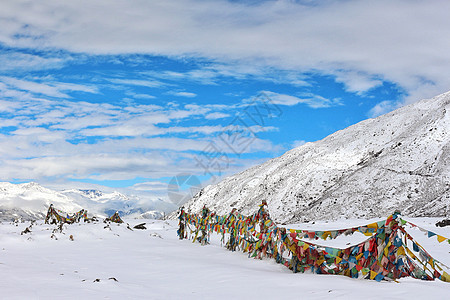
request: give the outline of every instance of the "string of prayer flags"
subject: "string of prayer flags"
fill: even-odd
[[[435,236],[437,237],[437,241],[440,243],[446,241],[450,244],[450,239],[427,230],[408,221],[401,219],[402,226],[403,225],[407,224],[414,228],[418,228],[418,229],[426,234],[427,234],[428,238]]]
[[[450,283],[450,276],[442,267],[449,268],[432,257],[405,229],[406,223],[427,233],[429,237],[436,236],[439,243],[449,239],[419,227],[403,219],[396,213],[383,220],[362,226],[342,229],[321,231],[292,229],[277,226],[270,217],[264,202],[255,214],[248,216],[241,215],[234,210],[229,214],[224,216],[219,216],[212,213],[205,217],[193,214],[187,214],[186,218],[187,222],[195,227],[190,234],[195,234],[194,243],[199,231],[204,230],[213,231],[221,235],[224,243],[226,233],[228,238],[226,245],[231,251],[240,250],[257,259],[270,258],[296,272],[311,272],[319,274],[329,274],[342,275],[354,278],[362,277],[367,279],[379,281],[384,280],[396,280],[403,277],[411,277],[424,280],[432,280],[437,279]],[[358,231],[367,236],[366,240],[358,244],[342,249],[315,244],[311,240],[319,240],[335,239],[343,235],[350,235]]]
[[[53,204],[51,204],[48,209],[45,221],[46,224],[57,223],[67,223],[71,224],[76,222],[80,222],[81,219],[87,220],[87,210],[82,209],[82,210],[71,215],[67,214],[64,212],[58,209],[54,208]]]

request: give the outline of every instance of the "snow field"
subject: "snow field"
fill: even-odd
[[[62,233],[55,233],[57,240],[50,238],[55,225],[46,225],[39,221],[33,225],[29,234],[19,235],[31,223],[0,223],[0,282],[1,298],[6,299],[199,299],[272,299],[287,298],[310,299],[346,299],[353,297],[368,299],[444,299],[449,293],[450,284],[438,281],[429,282],[406,278],[397,283],[391,282],[378,282],[337,276],[293,273],[288,269],[272,260],[255,260],[240,252],[230,252],[220,245],[220,237],[212,233],[210,245],[202,246],[189,240],[178,240],[176,233],[176,221],[128,220],[131,227],[139,223],[146,222],[147,230],[128,230],[125,225],[110,224],[111,230],[104,228],[105,223],[65,225]],[[426,238],[422,232],[410,232],[437,259],[450,266],[450,245]],[[316,229],[335,229],[367,224],[368,220],[345,220],[331,223],[301,224],[289,228]],[[435,218],[413,218],[407,220],[446,237],[450,237],[450,228],[434,228]],[[365,237],[346,237],[353,240],[338,243],[356,242]],[[74,242],[68,238],[73,234]]]

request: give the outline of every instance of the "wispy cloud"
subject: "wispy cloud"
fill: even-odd
[[[39,95],[41,95],[58,98],[72,98],[66,92],[74,92],[72,91],[91,93],[98,93],[98,89],[96,87],[70,83],[57,82],[41,83],[34,81],[19,79],[12,77],[0,76],[0,83],[3,82],[3,90],[7,90],[8,88],[11,90],[17,90],[23,92]],[[9,96],[13,98],[13,95]]]
[[[182,97],[193,98],[197,96],[197,94],[190,92],[183,92],[185,91],[178,92],[172,91],[167,93],[175,96]]]
[[[127,92],[126,94],[133,98],[138,99],[155,99],[156,97],[152,95],[146,94],[139,94],[131,92]]]
[[[86,2],[82,4],[75,2],[67,3],[62,7],[54,1],[40,1],[39,5],[31,5],[25,0],[7,0],[2,2],[0,37],[0,42],[11,47],[37,47],[43,49],[54,48],[93,54],[130,53],[143,53],[168,56],[195,57],[221,63],[232,63],[237,66],[248,65],[303,72],[316,72],[335,76],[348,87],[350,91],[363,92],[377,85],[379,79],[394,82],[410,93],[420,93],[424,78],[434,84],[421,92],[434,94],[447,90],[450,83],[450,76],[446,76],[450,59],[449,42],[442,37],[450,35],[450,26],[447,13],[450,9],[450,2],[437,0],[430,2],[394,0],[368,1],[326,1],[313,6],[297,1],[265,1],[248,5],[242,2],[181,0],[165,3],[132,1],[120,2],[101,1],[96,3]],[[199,74],[191,73],[189,77],[213,83],[217,73],[203,70]],[[165,73],[173,78],[181,74]],[[101,8],[102,14],[96,13]]]
[[[34,94],[44,94],[51,98],[57,94],[58,88],[65,89],[89,91],[82,86],[37,84],[8,78],[1,78],[13,88],[26,88],[30,97],[23,100],[0,100],[0,129],[4,129],[0,135],[0,162],[2,166],[0,177],[4,180],[36,178],[89,178],[97,180],[121,180],[139,177],[148,178],[167,177],[182,171],[200,174],[204,171],[193,160],[194,153],[202,152],[210,143],[224,143],[218,136],[224,132],[228,133],[246,131],[254,133],[276,131],[276,127],[255,125],[248,128],[243,126],[230,126],[213,122],[230,116],[236,105],[199,105],[195,104],[160,106],[151,104],[147,105],[129,103],[125,105],[64,100],[34,99]],[[271,142],[255,137],[251,146],[245,149],[245,153],[262,151],[266,152],[274,148]],[[200,126],[180,125],[196,117],[212,123]],[[222,152],[232,154],[231,149],[223,147]]]
[[[210,113],[206,115],[205,116],[206,119],[211,120],[220,119],[230,117],[230,115],[226,113],[218,112],[212,112],[214,113]]]
[[[11,87],[16,89],[33,93],[40,94],[53,97],[64,98],[69,98],[69,96],[56,87],[46,84],[39,83],[8,77],[0,77],[0,81],[1,81]]]
[[[162,82],[154,80],[150,80],[132,79],[125,79],[111,78],[107,79],[107,80],[113,83],[123,85],[130,85],[146,87],[153,88],[157,88],[166,85]]]
[[[58,69],[64,66],[70,58],[50,57],[46,57],[24,53],[10,51],[5,53],[0,53],[0,71],[17,72],[28,72],[34,70]]]
[[[299,104],[304,104],[312,108],[325,108],[335,106],[343,105],[340,99],[335,98],[333,99],[328,99],[323,97],[319,95],[305,93],[300,97],[285,94],[281,94],[269,91],[261,91],[268,97],[272,103],[279,105],[291,106]]]
[[[213,70],[212,71],[209,67],[205,67],[201,69],[196,69],[184,72],[179,72],[171,71],[167,70],[159,72],[153,71],[149,71],[143,72],[143,74],[152,78],[156,78],[168,81],[177,82],[187,81],[200,83],[206,85],[215,85],[218,78],[221,74]]]
[[[387,101],[383,101],[377,104],[369,111],[368,116],[372,118],[374,118],[389,112],[397,108],[398,108],[399,104],[394,101],[386,100]]]
[[[383,84],[383,81],[375,76],[352,70],[348,70],[344,71],[342,70],[338,70],[332,73],[336,77],[336,81],[344,84],[347,91],[356,93],[361,94]]]
[[[228,80],[236,80],[253,79],[280,84],[288,84],[299,87],[309,86],[311,85],[308,81],[309,78],[300,71],[289,71],[276,69],[259,64],[254,65],[251,63],[240,61],[231,61],[233,62],[213,63],[203,64],[198,68],[184,72],[164,71],[159,72],[153,71],[142,72],[142,74],[150,77],[173,82],[184,82],[188,81],[198,83],[205,85],[217,85],[219,81]]]

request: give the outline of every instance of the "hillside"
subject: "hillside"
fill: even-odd
[[[262,199],[266,199],[272,217],[279,222],[294,222],[321,219],[334,219],[344,217],[359,217],[366,218],[386,216],[397,210],[407,216],[450,216],[450,91],[431,99],[422,100],[379,117],[366,120],[335,133],[319,141],[305,144],[267,162],[225,179],[218,184],[205,187],[191,200],[185,206],[192,211],[199,211],[204,204],[221,214],[228,213],[233,206],[245,214],[253,213],[257,209]]]

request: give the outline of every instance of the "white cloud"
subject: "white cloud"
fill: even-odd
[[[149,182],[144,182],[136,184],[133,186],[135,190],[148,190],[153,191],[157,190],[167,192],[167,185],[169,185],[165,182],[155,181],[151,181]]]
[[[148,71],[142,73],[145,75],[155,78],[172,81],[191,81],[207,85],[215,85],[218,76],[221,76],[218,72],[207,67],[202,68],[204,69],[196,69],[189,71],[185,72],[165,71]]]
[[[225,113],[219,112],[216,112],[208,114],[205,116],[205,119],[212,120],[224,118],[230,117],[230,115]]]
[[[20,104],[16,102],[7,101],[3,100],[0,100],[0,112],[8,112],[10,113],[16,110],[20,107]],[[0,93],[2,90],[2,86],[0,82]]]
[[[3,87],[0,85],[0,90],[6,90],[18,92],[23,92],[32,94],[41,95],[58,98],[71,98],[68,94],[63,92],[69,92],[73,91],[91,93],[98,93],[98,89],[96,87],[70,83],[56,82],[39,83],[39,82],[32,81],[14,78],[15,77],[0,76],[0,83],[3,83]],[[5,94],[6,97],[14,98],[14,94],[8,95]],[[28,97],[31,99],[34,97]]]
[[[342,105],[341,100],[336,98],[334,99],[328,99],[318,95],[312,94],[304,94],[301,98],[295,96],[277,93],[269,91],[262,91],[270,100],[273,103],[279,105],[291,106],[299,104],[304,104],[312,108],[325,108],[335,106]]]
[[[127,94],[136,99],[155,99],[156,97],[152,95],[146,94],[140,94],[132,93],[128,92]]]
[[[107,80],[113,83],[123,85],[131,85],[148,87],[153,88],[164,86],[165,84],[159,81],[151,80],[131,79],[125,79],[109,78]]]
[[[450,2],[445,0],[425,1],[386,0],[372,1],[326,1],[312,6],[294,1],[267,1],[252,4],[224,1],[212,1],[176,0],[168,2],[136,1],[72,1],[62,5],[50,0],[35,2],[27,0],[3,0],[0,15],[2,23],[0,30],[0,42],[12,47],[33,47],[65,49],[70,51],[96,54],[127,53],[142,53],[171,56],[194,56],[236,66],[251,65],[256,69],[270,67],[276,69],[336,75],[351,91],[363,92],[379,84],[379,80],[387,80],[398,84],[409,92],[415,92],[429,96],[446,91],[450,85],[449,67],[450,59],[450,42],[445,37],[450,35],[450,26],[447,13],[450,9]],[[218,74],[208,74],[204,71],[198,77],[205,81]],[[420,93],[425,81],[434,83]],[[172,77],[180,74],[171,73]]]
[[[67,136],[64,132],[60,131],[53,131],[40,127],[34,127],[30,128],[25,128],[16,130],[10,133],[13,135],[30,137],[30,140],[43,142],[48,143],[53,143],[61,141],[65,141],[64,140]]]
[[[182,97],[193,98],[197,96],[197,94],[190,92],[169,92],[169,94],[176,96]]]
[[[95,86],[89,86],[77,84],[70,83],[54,82],[53,81],[52,85],[59,90],[66,91],[72,91],[90,93],[94,93],[94,94],[99,92],[97,87]]]
[[[61,90],[56,87],[45,84],[29,81],[17,79],[16,78],[1,76],[0,80],[11,87],[19,90],[26,91],[37,94],[40,94],[52,97],[65,98],[70,98],[67,94],[61,92]]]
[[[369,111],[368,116],[372,118],[374,118],[389,112],[399,107],[399,103],[397,102],[386,100],[387,101],[383,101],[377,104]]]
[[[139,175],[160,173],[167,175],[165,168],[170,163],[166,157],[153,153],[150,155],[135,155],[128,157],[126,155],[110,154],[99,154],[64,156],[39,157],[28,159],[18,159],[11,161],[7,160],[3,161],[4,169],[0,170],[0,178],[37,178],[57,176],[62,176],[76,178],[107,178],[112,180],[117,179],[132,179]]]
[[[195,154],[203,151],[212,143],[218,144],[221,152],[229,154],[234,153],[216,136],[231,129],[238,132],[248,130],[254,133],[273,131],[278,129],[270,126],[232,127],[214,124],[213,120],[225,116],[225,112],[234,110],[236,105],[203,105],[190,104],[182,106],[170,105],[166,107],[128,103],[125,107],[104,103],[73,102],[68,100],[43,100],[30,98],[22,100],[0,100],[0,127],[10,128],[0,134],[0,176],[1,180],[32,179],[45,182],[49,178],[88,178],[96,180],[117,180],[132,179],[137,177],[148,178],[168,177],[181,172],[196,174],[204,172],[194,161]],[[255,137],[243,153],[277,151],[271,142]],[[207,115],[211,115],[207,125],[199,126],[180,125],[184,121],[191,121],[193,117],[203,118]]]
[[[157,72],[151,71],[142,72],[141,74],[154,78],[178,82],[190,81],[206,85],[217,85],[222,79],[232,78],[238,80],[242,80],[250,78],[280,84],[290,84],[298,87],[303,86],[310,86],[310,83],[307,82],[308,76],[302,74],[298,71],[291,71],[277,70],[271,67],[264,67],[259,64],[255,65],[241,61],[237,62],[236,61],[229,63],[212,63],[204,64],[199,68],[184,72],[164,71]]]
[[[20,70],[23,71],[40,70],[60,68],[66,64],[68,58],[50,57],[45,57],[23,53],[13,52],[7,53],[0,53],[0,71],[16,71]]]
[[[362,73],[364,72],[350,71],[344,71],[340,70],[333,73],[336,77],[336,82],[342,82],[345,86],[347,91],[351,92],[355,92],[361,94],[370,90],[370,89],[374,88],[383,84],[383,81],[367,74]]]

